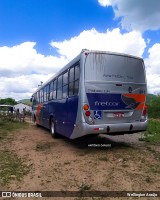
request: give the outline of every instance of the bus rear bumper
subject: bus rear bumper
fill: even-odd
[[[86,123],[83,123],[76,128],[75,126],[75,129],[73,133],[70,138],[72,139],[86,135],[91,134],[102,134],[100,133],[111,135],[116,135],[131,134],[137,132],[145,131],[147,129],[148,121],[147,119],[146,121],[142,122],[131,123],[115,124],[104,124],[94,125],[90,125]]]

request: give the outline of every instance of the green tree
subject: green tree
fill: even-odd
[[[10,105],[14,105],[18,103],[14,100],[16,99],[10,98],[6,98],[4,99],[0,99],[0,104],[3,105],[5,104]]]
[[[149,105],[148,114],[149,118],[160,118],[160,96],[156,96],[156,98],[151,99],[149,103]]]

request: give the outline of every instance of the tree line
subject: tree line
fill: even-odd
[[[18,103],[14,100],[16,99],[10,98],[3,98],[5,99],[0,99],[0,105],[16,105]]]
[[[147,98],[148,110],[148,117],[151,118],[160,118],[160,95],[156,96],[158,95],[148,94]]]

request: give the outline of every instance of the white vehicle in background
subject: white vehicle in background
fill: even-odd
[[[12,105],[0,105],[0,113],[2,114],[13,113],[14,111],[14,109]]]

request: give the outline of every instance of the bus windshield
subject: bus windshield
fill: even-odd
[[[145,74],[144,69],[143,60],[137,58],[126,56],[116,54],[98,53],[89,53],[86,59],[85,66],[85,81],[99,81],[104,82],[102,81],[109,82],[124,82],[141,83],[145,83]]]

